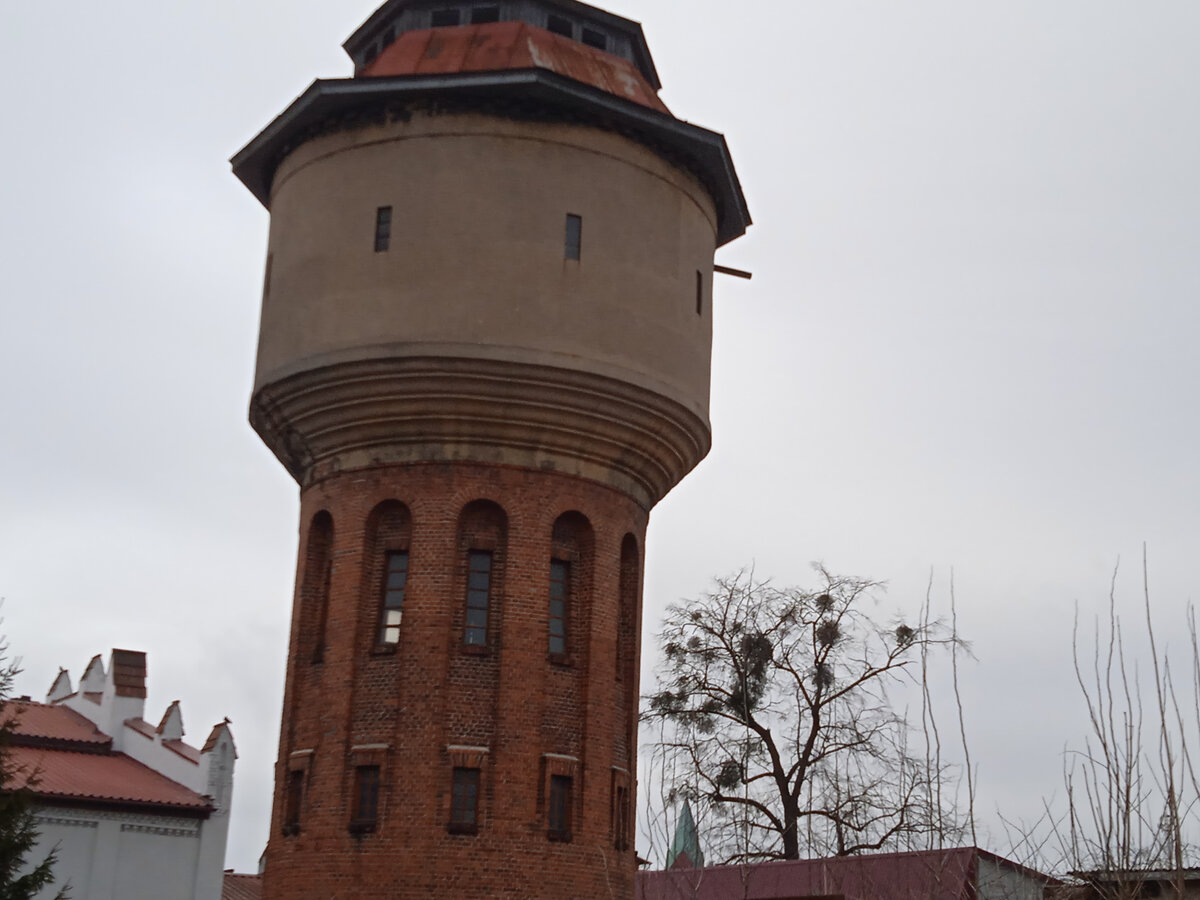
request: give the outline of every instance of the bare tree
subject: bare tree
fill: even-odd
[[[1116,608],[1116,570],[1110,590],[1106,622],[1095,622],[1090,651],[1081,649],[1077,619],[1073,647],[1076,679],[1088,713],[1089,732],[1081,748],[1066,753],[1064,767],[1067,807],[1063,821],[1055,820],[1053,830],[1066,868],[1089,895],[1114,900],[1134,898],[1167,885],[1176,896],[1183,896],[1188,867],[1197,863],[1197,850],[1187,839],[1200,825],[1200,787],[1192,755],[1200,734],[1200,658],[1194,606],[1188,605],[1184,617],[1189,641],[1184,647],[1187,673],[1178,681],[1166,646],[1160,645],[1153,622],[1146,559],[1143,549],[1142,596],[1144,623],[1142,655],[1131,649]]]
[[[958,827],[940,802],[942,782],[950,773],[923,745],[915,753],[909,740],[916,741],[903,714],[890,702],[889,688],[917,683],[928,650],[955,645],[955,635],[925,615],[915,624],[877,621],[867,608],[879,584],[867,580],[835,576],[818,567],[823,586],[815,591],[776,588],[746,572],[716,581],[714,589],[695,602],[670,606],[660,638],[662,658],[656,690],[642,718],[658,730],[651,761],[667,804],[686,796],[695,805],[710,844],[725,861],[784,859],[927,846],[931,835],[941,835]]]

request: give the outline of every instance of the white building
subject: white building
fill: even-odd
[[[170,704],[156,728],[143,719],[146,690],[146,654],[114,648],[107,671],[98,655],[87,664],[76,691],[66,670],[60,671],[43,704],[26,699],[11,702],[19,717],[10,754],[23,773],[36,772],[37,824],[42,838],[30,861],[39,861],[54,845],[59,848],[55,870],[58,887],[69,882],[72,900],[220,900],[236,751],[227,720],[215,726],[201,749],[185,744],[179,701]],[[52,898],[57,887],[38,896]]]

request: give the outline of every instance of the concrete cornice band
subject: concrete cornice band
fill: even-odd
[[[712,439],[708,422],[675,401],[636,385],[582,371],[478,358],[408,357],[356,361],[308,370],[267,384],[253,396],[250,413],[251,425],[304,488],[338,472],[381,465],[465,461],[547,470],[589,479],[621,491],[649,510],[708,453]]]

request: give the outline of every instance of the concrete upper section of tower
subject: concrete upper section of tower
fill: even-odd
[[[342,44],[360,74],[379,74],[363,71],[399,38],[410,32],[473,25],[500,23],[522,23],[551,33],[577,45],[599,51],[630,63],[654,92],[662,88],[640,24],[575,0],[388,0]]]

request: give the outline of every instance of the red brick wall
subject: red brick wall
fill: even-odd
[[[615,849],[613,789],[633,767],[643,537],[648,513],[623,494],[593,482],[552,473],[469,463],[428,463],[345,472],[303,490],[299,562],[273,820],[263,889],[266,900],[389,898],[633,898],[634,851]],[[478,831],[453,835],[448,829],[453,761],[447,745],[482,746]],[[487,649],[463,646],[467,549],[494,552]],[[394,648],[378,645],[383,560],[390,549],[410,552],[400,641]],[[571,562],[567,656],[551,659],[548,652],[549,564],[552,556]],[[373,834],[354,835],[348,830],[354,764],[382,765],[378,826]],[[544,791],[550,772],[573,773],[575,792],[571,842],[548,840]],[[309,539],[314,521],[324,533],[322,511],[331,518],[332,562],[323,638],[320,615],[313,615],[311,566],[323,564],[322,540]],[[307,772],[298,835],[282,835],[283,785],[291,768]],[[326,649],[317,663],[310,649],[320,643]]]

